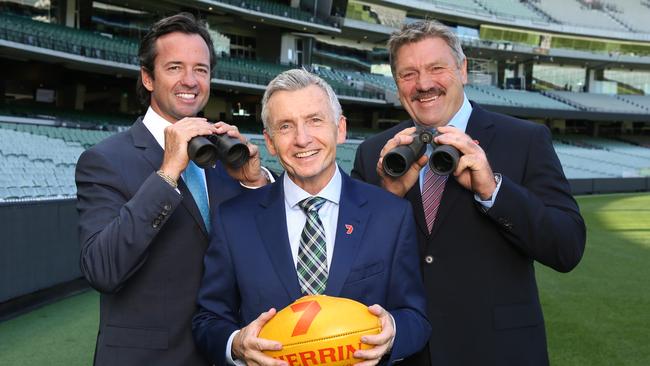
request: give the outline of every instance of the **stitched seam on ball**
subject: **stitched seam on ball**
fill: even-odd
[[[375,329],[377,328],[369,328],[365,329],[359,330],[356,331],[343,333],[333,336],[304,341],[300,342],[293,343],[283,344],[283,347],[295,346],[313,342],[318,341],[324,341],[337,338],[360,333]]]

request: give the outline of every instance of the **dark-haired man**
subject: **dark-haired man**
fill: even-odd
[[[494,365],[548,365],[544,323],[536,285],[534,265],[535,261],[562,272],[571,271],[581,259],[585,244],[585,229],[583,220],[553,148],[550,131],[544,126],[487,111],[465,97],[463,86],[467,81],[467,62],[458,38],[450,29],[435,20],[408,24],[392,35],[388,43],[392,70],[402,105],[412,118],[365,141],[358,149],[352,176],[380,186],[411,202],[418,228],[422,270],[428,303],[427,314],[432,327],[432,334],[427,348],[416,357],[405,361],[409,366]],[[441,132],[435,143],[455,146],[463,154],[452,176],[436,176],[427,165],[428,155],[423,155],[402,177],[392,178],[383,172],[382,160],[386,153],[397,146],[411,143],[416,127]]]
[[[206,119],[196,117],[209,99],[211,72],[216,62],[212,42],[206,29],[189,14],[182,13],[158,21],[142,40],[139,52],[141,68],[137,94],[150,106],[144,117],[137,120],[129,130],[112,136],[82,154],[77,165],[76,178],[77,185],[82,272],[94,288],[101,292],[100,305],[100,322],[95,355],[95,365],[198,365],[206,364],[194,347],[190,326],[202,271],[202,263],[210,229],[210,208],[240,193],[242,186],[258,187],[267,183],[267,175],[261,170],[257,147],[249,144],[252,159],[240,170],[225,169],[221,164],[204,170],[189,161],[187,150],[189,140],[198,135],[227,134],[244,140],[235,127],[224,123],[210,124]]]

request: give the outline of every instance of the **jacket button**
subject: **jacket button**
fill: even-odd
[[[158,218],[157,218],[153,221],[152,226],[155,229],[159,227],[161,223],[161,220]]]
[[[163,206],[163,207],[165,211],[167,211],[171,210],[171,204],[167,203]]]
[[[424,259],[425,263],[429,264],[433,263],[434,259],[434,257],[430,255],[427,255]]]

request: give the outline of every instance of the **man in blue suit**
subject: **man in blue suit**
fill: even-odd
[[[459,40],[453,31],[435,20],[410,23],[393,34],[389,42],[391,65],[401,102],[412,118],[363,142],[358,148],[352,176],[386,189],[411,201],[418,229],[420,260],[428,301],[427,314],[432,327],[432,335],[427,348],[405,362],[412,366],[521,365],[548,365],[548,359],[544,323],[535,277],[535,261],[562,272],[570,271],[581,259],[585,244],[585,229],[583,220],[553,148],[550,132],[545,126],[487,111],[466,98],[463,87],[467,80],[467,62]],[[455,146],[463,154],[453,175],[437,177],[427,165],[427,153],[412,164],[404,175],[398,178],[389,177],[382,169],[383,157],[394,147],[412,143],[415,128],[440,131],[435,143]]]
[[[375,347],[368,350],[357,350],[354,355],[364,360],[360,365],[377,365],[380,361],[392,363],[419,350],[429,338],[430,328],[424,315],[425,307],[424,293],[418,267],[417,242],[412,212],[408,202],[373,186],[354,180],[338,169],[335,161],[336,145],[345,141],[346,121],[334,92],[322,79],[303,70],[290,70],[279,75],[268,86],[262,101],[262,116],[267,147],[281,162],[287,172],[272,185],[242,195],[218,206],[218,219],[213,221],[215,233],[205,257],[205,272],[198,299],[200,310],[193,320],[193,331],[197,346],[214,364],[283,365],[288,363],[263,355],[262,350],[278,350],[281,346],[278,342],[258,338],[259,330],[275,313],[303,295],[317,293],[354,299],[369,306],[369,311],[381,318],[382,333],[365,337],[361,341]]]
[[[235,128],[224,123],[210,124],[206,119],[195,117],[208,102],[211,70],[216,65],[212,42],[206,29],[189,14],[179,14],[157,22],[142,40],[140,50],[141,76],[138,90],[142,100],[149,107],[144,117],[137,120],[129,130],[112,136],[83,153],[78,161],[76,173],[81,249],[81,270],[93,288],[100,292],[100,321],[94,361],[96,365],[200,365],[206,363],[194,346],[190,326],[192,317],[196,310],[196,297],[202,273],[203,256],[208,244],[209,208],[242,192],[241,183],[248,186],[261,186],[267,182],[260,171],[258,149],[250,144],[251,160],[243,169],[227,171],[221,164],[204,170],[188,162],[187,143],[193,136],[224,133],[241,138]]]

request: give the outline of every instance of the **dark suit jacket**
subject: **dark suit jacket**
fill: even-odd
[[[220,219],[214,222],[218,227],[206,254],[205,272],[198,299],[200,311],[193,320],[193,330],[197,345],[216,365],[224,365],[227,340],[232,332],[248,324],[272,306],[280,310],[302,296],[287,234],[283,185],[281,177],[275,184],[242,195],[221,205],[218,209]],[[418,267],[416,230],[410,205],[405,201],[377,188],[354,180],[341,171],[343,178],[335,246],[325,294],[353,299],[367,305],[379,304],[389,311],[395,319],[397,332],[391,355],[392,360],[404,357],[417,351],[426,343],[430,333],[430,327],[425,317],[425,299]],[[347,234],[346,224],[352,225],[352,232]]]
[[[544,324],[532,262],[536,261],[562,272],[570,271],[581,259],[585,243],[585,228],[576,203],[570,194],[570,188],[553,148],[549,130],[544,126],[487,111],[474,103],[466,132],[484,149],[494,172],[502,174],[502,182],[494,206],[486,213],[474,199],[473,193],[461,187],[453,177],[448,180],[431,236],[427,232],[419,186],[415,185],[406,195],[413,207],[417,224],[422,268],[428,303],[427,314],[433,328],[428,350],[409,361],[408,365],[546,365],[548,360]],[[376,166],[380,151],[388,139],[406,127],[414,126],[412,121],[406,121],[365,141],[358,148],[352,176],[379,186]]]
[[[192,196],[183,182],[179,182],[180,195],[155,173],[162,163],[163,151],[139,118],[129,130],[110,137],[83,153],[79,159],[76,172],[81,250],[81,270],[92,286],[100,292],[100,322],[95,357],[95,365],[196,365],[205,364],[193,343],[191,331],[191,318],[196,309],[195,301],[202,273],[203,256],[208,244],[208,234]],[[206,169],[206,177],[211,207],[216,207],[220,202],[241,192],[240,185],[229,177],[220,165],[216,169]]]

